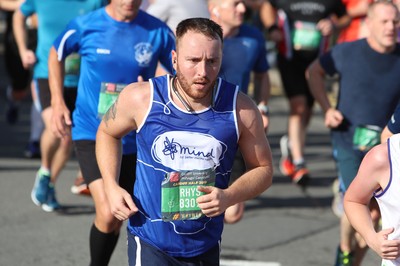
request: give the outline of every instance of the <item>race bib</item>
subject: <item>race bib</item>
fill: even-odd
[[[197,204],[197,198],[205,193],[197,191],[198,186],[215,186],[215,173],[214,169],[207,169],[205,170],[199,170],[187,171],[173,172],[166,174],[164,181],[162,182],[161,193],[161,212],[163,221],[184,220],[194,220],[204,216]]]
[[[299,21],[295,21],[294,23],[294,27],[292,33],[292,38],[293,48],[296,50],[314,50],[319,49],[320,44],[322,37],[321,32],[317,29],[316,24],[317,23]]]
[[[102,82],[100,91],[98,107],[98,118],[100,118],[101,119],[108,110],[113,104],[116,100],[119,94],[123,89],[126,85],[127,84],[120,84],[108,83]]]
[[[356,127],[355,132],[353,136],[353,145],[355,149],[365,152],[369,151],[370,149],[380,143],[380,137],[382,129],[380,127],[372,125],[362,125]]]
[[[65,62],[65,74],[68,75],[79,75],[80,69],[81,58],[79,54],[77,53],[73,53],[66,57]]]

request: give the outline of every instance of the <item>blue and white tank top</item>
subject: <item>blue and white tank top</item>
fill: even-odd
[[[383,191],[379,191],[375,193],[375,197],[379,205],[382,216],[382,228],[385,229],[393,227],[395,231],[387,237],[390,239],[400,239],[400,214],[399,210],[400,206],[400,140],[400,134],[396,134],[391,137],[387,140],[388,150],[388,154],[390,165],[390,178],[389,182],[387,186]],[[400,265],[400,257],[395,260],[382,260],[382,266],[389,266]]]
[[[220,240],[223,228],[223,215],[212,218],[204,217],[199,210],[195,201],[199,194],[196,188],[200,185],[211,185],[222,189],[227,188],[234,159],[238,144],[238,129],[236,113],[236,103],[238,92],[238,87],[219,78],[214,90],[213,105],[199,112],[192,113],[178,107],[171,99],[171,76],[167,75],[150,80],[152,99],[146,118],[137,131],[137,175],[134,191],[134,200],[140,211],[130,218],[128,228],[131,233],[172,256],[181,257],[192,257],[203,253],[217,244]]]

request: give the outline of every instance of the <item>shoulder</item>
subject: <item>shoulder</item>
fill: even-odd
[[[338,44],[337,44],[331,49],[334,51],[342,51],[350,49],[358,49],[362,46],[365,46],[366,42],[366,40],[365,39],[362,39],[358,40],[349,42],[345,42]]]
[[[252,107],[254,105],[255,107],[255,104],[253,100],[246,94],[240,91],[239,90],[237,97],[237,108],[242,109],[240,108],[245,108]]]
[[[389,154],[388,143],[385,142],[378,145],[374,147],[368,152],[363,161],[363,164],[370,168],[372,172],[372,170],[381,170],[385,169],[390,166],[389,165]]]
[[[105,12],[104,7],[103,7],[87,13],[83,15],[76,17],[70,21],[67,27],[67,28],[71,28],[74,29],[83,34],[85,34],[85,32],[90,32],[94,29],[103,28],[107,26],[104,23],[106,16],[104,16]]]
[[[143,26],[152,29],[159,29],[164,30],[168,29],[169,31],[169,28],[166,23],[161,20],[158,18],[142,10],[139,10],[138,16],[139,20],[142,25]]]
[[[265,41],[266,41],[263,34],[261,30],[256,27],[251,25],[244,24],[240,27],[240,31],[238,37],[255,39],[258,42],[263,44],[264,46]]]
[[[360,52],[368,45],[366,40],[364,39],[354,41],[350,42],[344,42],[336,45],[326,54],[330,54],[331,57],[336,59],[340,59],[342,58],[347,60],[349,57],[358,56],[359,52]]]
[[[82,15],[78,16],[71,20],[72,21],[68,24],[73,24],[78,25],[83,28],[87,27],[92,26],[96,23],[100,22],[104,20],[103,12],[105,12],[104,9],[104,7],[102,7],[94,10]]]
[[[150,94],[150,83],[148,82],[136,82],[128,85],[124,88],[122,93],[120,94],[123,95],[127,99],[134,102],[138,104],[144,99],[142,98],[148,97]]]
[[[76,16],[75,20],[84,21],[86,22],[87,21],[92,23],[96,21],[97,20],[102,19],[106,16],[104,16],[105,12],[105,7],[99,7],[101,8],[96,9],[85,14],[77,17]]]
[[[241,139],[243,135],[247,138],[258,138],[262,136],[265,136],[265,132],[263,126],[263,122],[261,114],[257,107],[255,103],[249,96],[244,93],[240,91],[237,96],[236,109],[237,121],[239,133]]]
[[[242,35],[246,36],[246,35],[259,37],[263,37],[263,35],[261,31],[256,27],[251,25],[245,24],[244,24],[240,26],[240,35]]]
[[[162,36],[162,39],[175,43],[175,36],[174,34],[167,24],[159,19],[145,12],[146,11],[139,10],[138,16],[136,22],[140,27],[146,31],[156,33],[158,37],[159,36]]]
[[[118,104],[120,109],[123,113],[129,117],[134,120],[136,125],[141,125],[144,118],[151,105],[152,90],[149,82],[135,82],[137,83],[132,83],[125,87],[118,98]]]
[[[239,91],[237,96],[236,111],[238,115],[239,121],[240,121],[245,124],[250,123],[252,123],[256,117],[256,116],[260,114],[258,109],[254,101],[246,94],[240,91]]]

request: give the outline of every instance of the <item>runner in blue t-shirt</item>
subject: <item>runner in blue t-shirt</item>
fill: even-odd
[[[253,97],[258,105],[265,123],[265,128],[268,128],[268,107],[267,105],[270,93],[270,83],[268,71],[269,67],[266,55],[265,40],[261,32],[256,28],[252,26],[244,24],[244,16],[246,9],[245,5],[243,1],[216,0],[209,1],[210,18],[217,23],[223,28],[223,36],[224,40],[222,64],[219,75],[223,78],[231,83],[238,85],[241,91],[248,95],[248,87],[251,80],[251,74],[253,73]],[[236,223],[242,218],[244,211],[244,203],[240,203],[228,208],[225,214],[225,223]],[[235,158],[234,169],[231,176],[231,183],[235,181],[246,169],[243,159],[239,151],[238,151]]]
[[[71,19],[99,8],[104,5],[105,0],[88,0],[72,1],[64,0],[54,1],[26,0],[14,14],[13,22],[15,37],[23,65],[26,68],[33,66],[33,75],[36,99],[34,99],[35,105],[41,113],[45,127],[40,139],[41,149],[41,167],[37,172],[35,182],[31,194],[31,198],[36,205],[41,205],[43,210],[50,212],[61,207],[56,199],[54,185],[59,174],[69,157],[72,149],[71,137],[65,137],[61,141],[52,133],[51,124],[52,109],[50,105],[50,93],[48,77],[48,57],[50,49],[54,40],[61,32]],[[66,62],[66,71],[67,73],[64,84],[65,88],[64,96],[69,108],[73,111],[76,95],[76,89],[79,72],[79,58],[73,55]],[[35,13],[37,15],[38,23],[38,41],[36,51],[29,50],[26,44],[25,23],[26,18]]]
[[[325,114],[325,125],[331,129],[333,152],[338,169],[341,188],[344,194],[357,174],[360,164],[368,150],[380,142],[380,132],[389,119],[400,99],[400,46],[397,42],[397,26],[400,16],[397,8],[392,2],[378,1],[372,3],[369,7],[366,24],[370,33],[367,38],[352,42],[348,42],[337,45],[330,51],[314,61],[308,69],[309,82],[311,91]],[[341,222],[340,244],[338,248],[336,265],[347,265],[343,262],[354,260],[355,264],[360,264],[365,254],[366,245],[364,241],[358,241],[346,215],[342,215]],[[324,86],[325,74],[331,75],[339,74],[339,92],[336,107],[332,106]],[[373,221],[377,224],[379,217],[379,208],[373,199],[370,204]]]
[[[113,0],[106,7],[77,18],[70,23],[55,41],[49,57],[51,93],[54,111],[53,125],[56,129],[58,136],[63,137],[67,132],[67,128],[72,126],[72,137],[83,176],[90,189],[96,209],[96,214],[90,235],[91,265],[107,265],[117,241],[121,224],[113,215],[106,198],[102,177],[96,160],[95,151],[96,133],[101,120],[124,87],[128,84],[142,79],[147,80],[153,77],[159,61],[172,74],[171,52],[175,47],[174,34],[164,23],[139,9],[140,1],[134,1],[132,5],[125,5],[124,1],[118,0]],[[72,125],[69,112],[65,105],[62,95],[62,86],[63,60],[70,54],[76,52],[81,55],[81,74],[78,86],[78,92]],[[119,182],[129,193],[133,193],[133,184],[135,180],[136,148],[135,132],[124,132],[129,134],[123,138],[123,154]]]

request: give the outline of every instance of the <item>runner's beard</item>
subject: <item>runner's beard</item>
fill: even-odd
[[[203,99],[208,95],[212,94],[212,88],[213,88],[216,81],[210,82],[210,81],[207,77],[194,79],[192,83],[193,84],[197,82],[207,82],[208,86],[207,88],[200,91],[192,89],[191,86],[186,78],[179,70],[179,66],[178,65],[176,75],[177,81],[179,84],[179,86],[187,96],[191,97],[190,98],[198,100]]]

